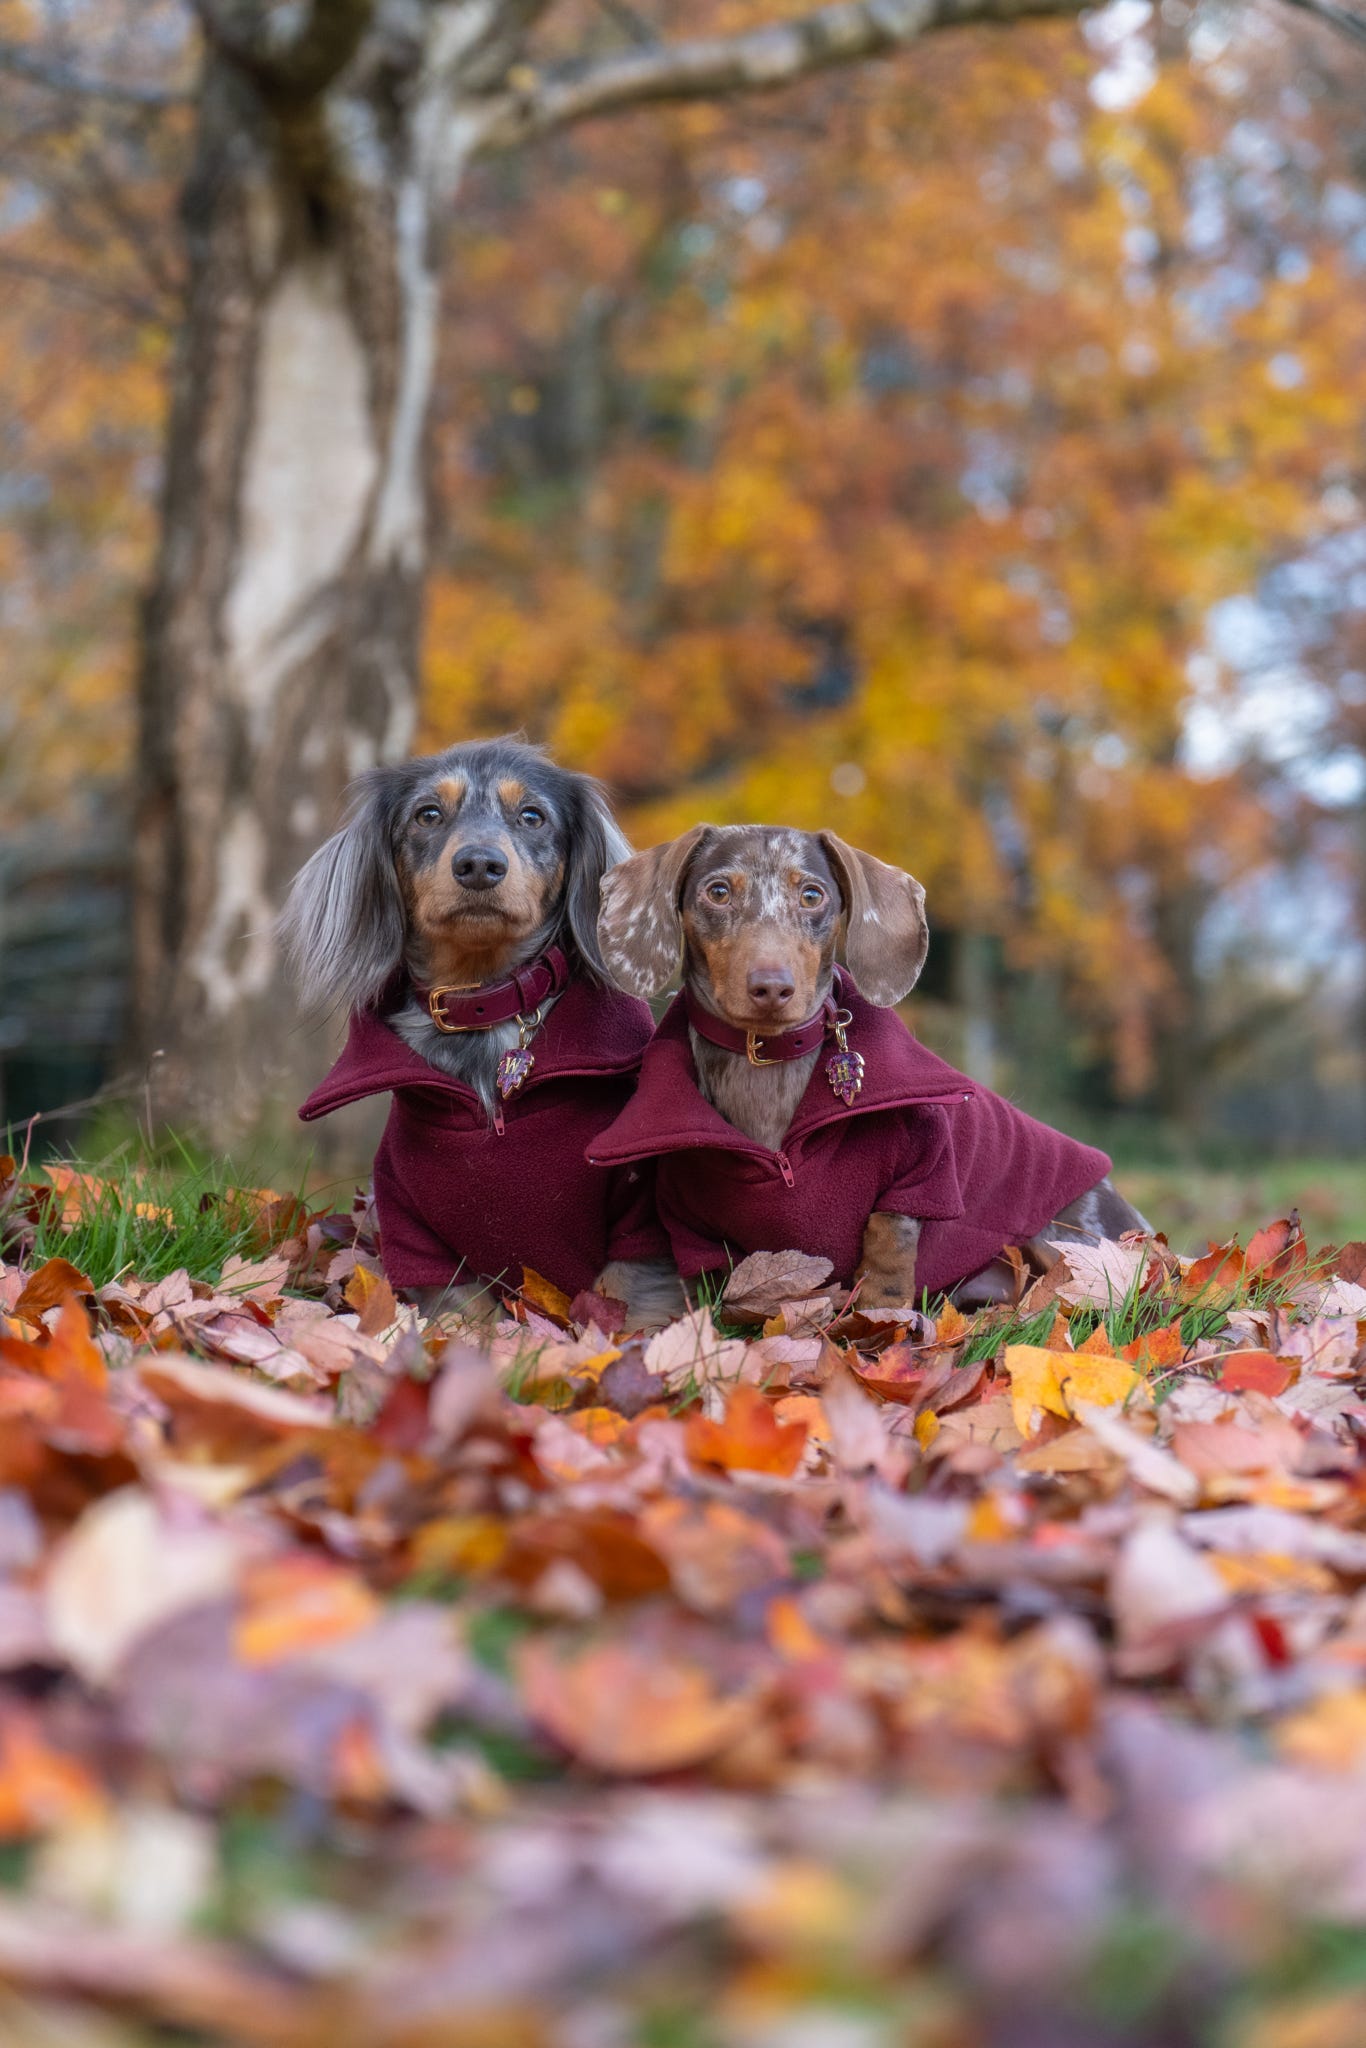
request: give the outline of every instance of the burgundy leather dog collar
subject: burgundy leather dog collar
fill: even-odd
[[[568,962],[560,949],[553,946],[505,979],[488,985],[465,987],[442,985],[427,987],[414,982],[414,992],[425,1001],[434,1024],[445,1034],[484,1030],[513,1019],[532,1015],[547,998],[562,991],[569,980]]]
[[[818,1050],[834,1026],[838,1011],[833,998],[827,998],[820,1011],[803,1024],[771,1032],[742,1029],[729,1024],[701,1006],[689,990],[684,990],[685,1005],[689,1024],[701,1037],[723,1049],[745,1055],[752,1065],[774,1064],[800,1059]]]

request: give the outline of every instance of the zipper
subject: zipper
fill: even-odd
[[[784,1151],[778,1150],[775,1155],[777,1163],[785,1185],[790,1189],[795,1188],[795,1180],[793,1171],[788,1155]]]

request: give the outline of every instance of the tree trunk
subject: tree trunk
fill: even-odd
[[[350,105],[356,161],[337,138],[337,108],[272,97],[234,61],[212,51],[205,66],[196,161],[182,204],[188,247],[187,300],[171,390],[160,557],[145,613],[136,827],[135,1024],[139,1054],[155,1063],[153,1097],[159,1117],[226,1141],[258,1120],[263,1100],[293,1087],[319,1055],[301,1041],[273,924],[291,875],[337,821],[346,784],[367,766],[403,754],[414,730],[427,528],[423,450],[432,372],[437,289],[429,216],[433,182],[421,158],[423,102],[385,80],[387,104]]]

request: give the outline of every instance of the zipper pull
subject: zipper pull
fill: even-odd
[[[501,1101],[494,1103],[492,1115],[493,1126],[497,1135],[501,1137],[505,1135],[505,1121]]]
[[[786,1153],[780,1150],[776,1155],[778,1166],[784,1182],[789,1189],[794,1188],[795,1182],[793,1171]]]

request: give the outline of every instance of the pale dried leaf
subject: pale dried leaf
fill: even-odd
[[[740,1317],[761,1321],[783,1309],[785,1305],[816,1293],[834,1270],[828,1259],[793,1250],[780,1252],[760,1251],[748,1255],[734,1267],[721,1296],[727,1310]]]

